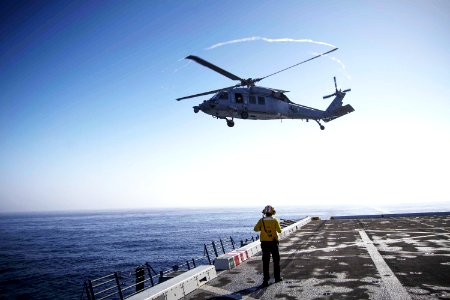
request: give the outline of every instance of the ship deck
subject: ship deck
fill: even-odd
[[[231,270],[220,272],[219,276],[185,297],[184,299],[332,299],[340,298],[355,299],[450,299],[450,215],[420,216],[376,218],[333,219],[312,221],[280,242],[281,270],[284,281],[275,284],[272,277],[269,287],[262,288],[262,262],[260,253]]]

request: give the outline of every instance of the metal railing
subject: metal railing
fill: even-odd
[[[232,237],[228,237],[230,238],[220,239],[217,241],[213,241],[210,243],[204,245],[204,255],[208,260],[209,264],[213,264],[214,262],[213,260],[221,255],[229,252],[236,249],[236,244]],[[251,242],[253,242],[259,239],[258,235],[254,237],[240,241],[240,247],[241,247]]]
[[[218,241],[212,241],[211,243],[205,244],[204,245],[204,256],[206,256],[208,260],[209,264],[213,264],[213,258],[215,258],[222,254],[226,254],[225,253],[235,249],[235,245],[234,241],[231,237],[223,239],[219,239]]]
[[[206,257],[202,256],[174,265],[167,269],[156,272],[151,265],[147,262],[143,265],[137,267],[130,273],[115,272],[111,274],[98,278],[86,280],[83,287],[83,292],[80,299],[96,300],[113,299],[118,299],[122,300],[127,298],[146,289],[154,286],[178,275],[183,272],[187,271],[199,265],[208,263]]]
[[[99,300],[106,299],[113,296],[118,295],[120,299],[123,299],[123,294],[119,280],[119,273],[115,271],[115,273],[91,280],[87,280],[85,283],[86,292],[88,299],[95,299]]]
[[[221,239],[204,245],[204,251],[203,256],[182,262],[156,272],[152,266],[147,262],[140,266],[135,267],[131,272],[117,272],[101,277],[93,279],[89,279],[84,282],[83,289],[80,300],[86,299],[91,300],[114,300],[118,299],[122,300],[130,297],[144,290],[154,286],[200,265],[213,264],[213,260],[220,255],[235,249],[236,245],[232,237]],[[251,237],[251,241],[255,241],[255,237]],[[242,240],[241,245],[245,242]]]

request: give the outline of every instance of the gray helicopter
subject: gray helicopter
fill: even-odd
[[[193,107],[195,113],[201,111],[218,119],[225,119],[229,127],[234,127],[234,118],[243,119],[259,120],[280,119],[300,119],[308,121],[313,120],[317,122],[321,130],[325,129],[320,121],[328,122],[345,115],[354,111],[353,107],[348,104],[344,106],[342,101],[349,89],[342,91],[337,88],[336,77],[334,77],[335,91],[333,94],[322,97],[326,99],[334,96],[334,99],[325,111],[294,103],[285,95],[288,91],[270,88],[255,86],[255,83],[299,65],[337,50],[339,48],[334,49],[311,58],[266,76],[254,79],[251,78],[243,79],[225,70],[206,61],[199,57],[191,55],[185,58],[194,61],[233,80],[240,81],[238,84],[223,88],[175,99],[178,101],[211,94],[215,94],[213,97],[196,106]]]

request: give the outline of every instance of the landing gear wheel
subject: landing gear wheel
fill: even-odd
[[[249,115],[247,111],[242,111],[241,114],[241,118],[244,119],[248,119]]]
[[[227,120],[227,123],[228,127],[233,127],[234,125],[234,121],[232,120]]]
[[[193,109],[194,109],[194,113],[198,113],[199,111],[199,107],[198,106],[194,106]]]
[[[321,130],[324,130],[325,128],[320,122],[319,120],[315,120],[320,127]]]

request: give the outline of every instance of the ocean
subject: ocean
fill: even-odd
[[[147,262],[157,271],[168,268],[172,265],[202,256],[204,244],[216,240],[231,237],[237,242],[256,236],[252,228],[261,216],[262,208],[250,208],[168,209],[80,212],[22,213],[0,214],[0,299],[80,299],[84,281],[118,271],[131,275],[135,267]],[[335,215],[371,214],[432,211],[448,211],[450,207],[442,204],[434,205],[428,204],[385,208],[351,207],[277,207],[277,218],[298,220],[306,216],[319,216],[325,219]]]

